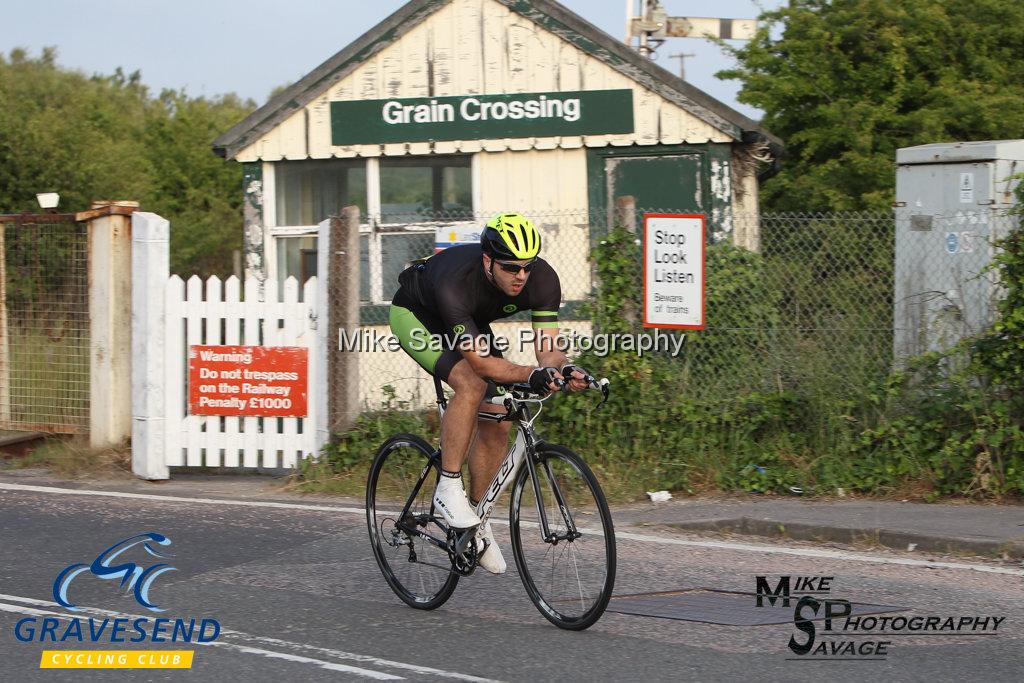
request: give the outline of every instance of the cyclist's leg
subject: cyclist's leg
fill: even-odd
[[[511,421],[497,422],[486,420],[478,420],[476,433],[469,450],[469,467],[471,478],[471,489],[470,502],[474,507],[485,496],[488,485],[500,466],[507,448],[508,436],[512,425]],[[488,522],[477,529],[478,562],[480,567],[493,574],[502,574],[507,570],[507,566]],[[484,402],[476,407],[480,411],[498,414],[504,414],[505,408]],[[488,380],[486,387],[485,400],[497,395],[497,386]],[[492,338],[491,351],[496,357],[501,357],[500,351],[493,343],[493,334],[488,326],[482,332]]]
[[[471,496],[473,501],[478,501],[485,495],[487,487],[500,465],[507,451],[509,435],[512,425],[511,421],[495,422],[481,420],[478,425],[476,438],[473,443],[469,457],[469,468],[471,479]],[[486,412],[505,413],[504,408],[483,403],[478,409]]]
[[[459,358],[450,369],[442,367],[438,374],[439,378],[446,369],[447,378],[441,378],[453,388],[455,393],[449,402],[442,421],[442,466],[448,471],[459,471],[464,463],[477,426],[477,412],[486,394],[488,383],[477,375],[464,358]]]
[[[390,313],[391,327],[403,349],[426,370],[451,386],[455,391],[444,413],[441,428],[442,476],[435,493],[434,502],[450,525],[460,528],[475,526],[480,520],[469,505],[459,474],[474,433],[476,408],[484,396],[488,384],[474,373],[458,351],[430,341],[443,339],[444,327],[440,320],[426,312],[410,310],[393,304]]]
[[[433,335],[442,332],[443,328],[437,320],[421,312],[415,312],[407,308],[393,304],[390,308],[389,315],[390,328],[395,335],[404,351],[425,370],[430,374],[434,376],[437,364],[443,353],[443,349],[439,344],[435,343]]]
[[[471,477],[471,499],[478,502],[484,495],[488,485],[499,467],[507,450],[508,438],[512,425],[511,421],[497,422],[486,420],[480,420],[477,426],[476,437],[472,443],[469,453],[469,469]],[[494,357],[503,358],[500,348],[494,342],[494,334],[489,325],[485,325],[480,332],[491,340],[490,352]],[[478,407],[479,411],[501,414],[505,412],[505,408],[482,402]],[[497,386],[492,382],[487,382],[487,389],[484,399],[490,399],[497,394]]]

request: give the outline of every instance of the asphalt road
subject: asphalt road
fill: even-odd
[[[584,633],[563,632],[547,623],[528,600],[512,562],[506,526],[495,527],[511,569],[500,578],[479,573],[462,581],[451,601],[433,613],[406,608],[387,588],[371,555],[361,513],[354,504],[263,506],[78,495],[0,488],[0,680],[246,680],[250,681],[391,680],[711,680],[1019,680],[1024,666],[1024,578],[992,564],[945,569],[899,564],[900,556],[859,553],[793,555],[727,543],[704,542],[697,536],[620,525],[617,595],[701,588],[753,592],[757,575],[833,575],[832,598],[901,607],[894,617],[1005,617],[994,634],[972,635],[962,632],[892,636],[885,660],[861,657],[830,662],[795,656],[786,643],[807,638],[792,622],[768,625],[722,625],[609,613]],[[118,648],[109,644],[18,642],[14,627],[20,619],[57,614],[65,625],[71,617],[113,618],[112,614],[217,619],[223,631],[214,644],[196,645],[192,670],[40,670],[41,650]],[[84,610],[75,614],[53,603],[52,586],[59,572],[72,563],[89,562],[112,543],[149,530],[171,538],[175,570],[156,579],[149,597],[168,611],[155,616],[110,582],[85,575],[75,580],[73,598]],[[881,637],[861,636],[838,639],[859,642]],[[965,559],[947,558],[953,564],[970,565]]]

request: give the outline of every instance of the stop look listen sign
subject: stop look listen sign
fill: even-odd
[[[643,243],[644,263],[643,326],[680,329],[705,329],[705,262],[706,216],[697,214],[644,214]]]

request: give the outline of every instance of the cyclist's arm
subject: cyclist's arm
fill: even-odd
[[[560,369],[567,365],[567,357],[557,342],[559,334],[558,312],[561,301],[560,281],[556,272],[547,262],[542,259],[533,276],[530,307],[531,311],[531,321],[534,332],[535,351],[539,366]],[[586,384],[578,380],[571,383],[571,389],[578,390],[586,389]],[[563,378],[559,372],[558,379],[577,379],[575,378]]]
[[[475,373],[480,376],[501,384],[524,383],[529,381],[530,375],[535,368],[518,365],[492,355],[483,355],[482,350],[479,346],[471,345],[469,349],[460,347],[460,351]]]
[[[543,328],[534,330],[535,334],[534,340],[536,357],[540,367],[547,367],[562,368],[567,362],[567,358],[564,352],[558,349],[557,341],[559,330],[558,328]]]

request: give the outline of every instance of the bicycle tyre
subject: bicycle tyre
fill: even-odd
[[[398,433],[385,441],[376,454],[368,475],[366,493],[367,526],[375,558],[385,580],[398,597],[411,607],[426,610],[436,609],[447,601],[457,586],[459,575],[452,571],[447,553],[419,537],[398,529],[397,518],[425,471],[426,475],[410,507],[410,515],[414,515],[423,531],[443,540],[446,534],[434,521],[431,501],[440,471],[440,460],[427,442],[418,436]],[[426,556],[428,560],[420,559],[420,555]]]
[[[561,446],[541,444],[533,457],[550,531],[566,533],[565,519],[555,500],[551,474],[558,485],[571,518],[582,535],[578,538],[554,543],[543,539],[538,519],[537,501],[528,467],[522,467],[514,483],[510,503],[510,531],[514,556],[522,582],[531,600],[545,618],[561,629],[582,630],[594,624],[604,613],[613,591],[616,571],[616,546],[611,514],[601,487],[593,473],[580,456]]]

